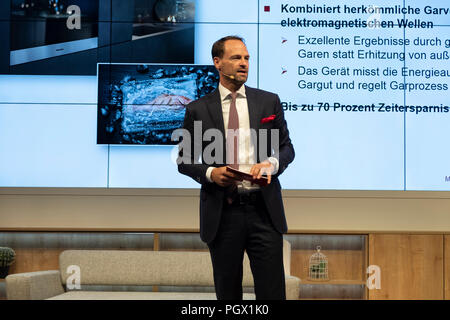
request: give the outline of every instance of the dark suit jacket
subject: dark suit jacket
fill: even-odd
[[[256,130],[261,129],[268,129],[267,150],[271,150],[270,129],[279,129],[279,154],[268,154],[264,159],[260,159],[258,147],[259,141],[255,149],[258,155],[257,162],[263,161],[270,156],[276,157],[279,162],[279,171],[272,176],[271,184],[261,188],[265,203],[274,226],[281,233],[287,232],[287,226],[281,194],[281,188],[278,177],[294,159],[294,150],[289,135],[282,107],[278,95],[258,89],[245,86],[251,128]],[[221,163],[208,164],[201,162],[194,163],[194,159],[198,159],[199,154],[188,155],[192,163],[178,163],[179,172],[189,176],[201,184],[200,199],[200,236],[203,241],[209,243],[214,239],[219,226],[226,189],[208,181],[205,173],[210,166],[220,167],[225,165],[225,152]],[[192,138],[192,145],[191,150],[203,150],[211,141],[200,141],[201,147],[198,139],[194,139],[194,121],[202,121],[202,134],[208,129],[215,128],[220,130],[223,134],[223,150],[225,150],[225,133],[222,109],[219,90],[217,89],[211,93],[187,105],[184,123],[184,129],[188,130]],[[275,120],[261,124],[261,119],[272,115],[276,115]]]

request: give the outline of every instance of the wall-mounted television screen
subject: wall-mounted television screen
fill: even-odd
[[[213,91],[218,85],[219,76],[214,66],[208,65],[164,64],[98,64],[98,99],[97,144],[130,144],[153,145],[175,145],[178,141],[172,141],[171,137],[174,130],[182,127],[185,113],[185,105]]]

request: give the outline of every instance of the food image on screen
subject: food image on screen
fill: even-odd
[[[214,90],[218,83],[218,74],[213,66],[195,65],[146,65],[124,64],[99,64],[98,73],[99,96],[98,111],[97,144],[131,144],[154,145],[174,145],[178,141],[171,141],[172,131],[182,127],[185,113],[185,106],[191,102]]]

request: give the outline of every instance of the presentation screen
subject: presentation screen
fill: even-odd
[[[80,18],[63,6],[64,26],[50,29],[56,12],[17,9],[31,1],[1,1],[0,8],[0,41],[6,45],[0,48],[0,187],[194,188],[200,187],[195,181],[178,173],[175,161],[177,147],[166,140],[170,131],[179,126],[185,104],[201,96],[198,83],[189,77],[189,68],[196,68],[208,77],[208,92],[217,86],[217,74],[212,64],[211,45],[226,34],[244,37],[250,55],[249,86],[279,94],[296,156],[280,179],[283,189],[351,190],[450,191],[450,151],[448,144],[450,133],[450,9],[448,1],[402,0],[363,1],[359,0],[299,1],[258,0],[217,2],[206,0],[130,0],[60,1],[61,5],[76,4],[80,10]],[[28,55],[16,63],[10,63],[15,51],[45,49],[46,55]],[[118,97],[123,100],[120,111],[110,109]],[[47,54],[56,45],[64,49],[54,54]],[[176,94],[160,91],[163,86],[176,90]],[[39,25],[32,34],[25,31],[33,24]],[[161,117],[149,118],[152,110],[160,112]],[[41,6],[48,1],[33,1]],[[73,42],[71,52],[66,45]],[[151,76],[164,75],[159,80]],[[160,108],[168,104],[175,108]]]

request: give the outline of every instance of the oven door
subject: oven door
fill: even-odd
[[[98,0],[11,0],[11,38],[10,66],[49,58],[95,48],[98,46]],[[80,20],[79,28],[71,27],[76,13],[67,12],[67,8],[71,5],[75,5],[79,7],[80,11],[79,22]]]

